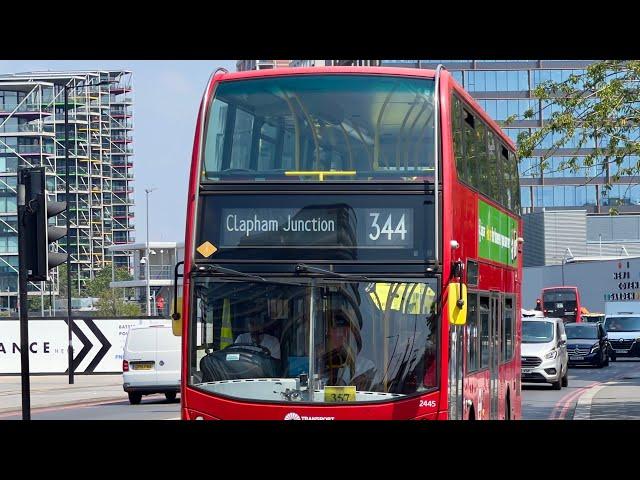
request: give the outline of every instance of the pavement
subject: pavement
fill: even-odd
[[[628,375],[590,388],[583,392],[579,397],[572,420],[640,420],[640,373],[630,371]]]
[[[30,376],[30,388],[31,410],[69,405],[86,404],[118,400],[129,400],[123,389],[122,374],[116,375],[74,375],[74,384],[70,385],[68,376],[61,375],[51,376]],[[20,376],[0,376],[0,414],[22,410],[22,389]]]

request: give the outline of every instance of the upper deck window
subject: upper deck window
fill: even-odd
[[[223,82],[218,85],[206,122],[202,181],[422,181],[434,175],[434,81],[430,79],[364,75],[295,75]]]

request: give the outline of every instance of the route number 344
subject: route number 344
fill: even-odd
[[[380,224],[384,220],[380,218],[380,212],[372,212],[368,214],[371,218],[371,228],[373,231],[369,234],[369,238],[374,241],[378,240],[382,234],[387,236],[387,240],[392,240],[393,235],[400,235],[401,240],[404,240],[407,232],[405,224],[405,215],[402,214],[398,222],[394,222],[391,214],[388,215],[381,228]]]

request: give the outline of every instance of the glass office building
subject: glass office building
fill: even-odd
[[[533,97],[532,90],[542,82],[549,80],[558,81],[565,80],[572,74],[579,74],[594,61],[576,60],[382,60],[380,65],[433,69],[442,63],[463,87],[472,95],[491,117],[501,124],[511,115],[517,114],[520,119],[528,109],[534,110],[534,117],[526,120],[516,120],[504,130],[515,142],[520,131],[531,131],[541,127],[553,111],[545,106],[544,102]],[[567,209],[572,208],[586,209],[588,213],[608,213],[610,206],[617,206],[621,213],[640,212],[640,188],[637,177],[624,177],[607,192],[601,187],[617,172],[618,166],[612,165],[603,171],[599,165],[575,172],[559,168],[562,161],[571,158],[575,153],[579,157],[589,154],[596,146],[594,139],[585,144],[576,153],[577,138],[554,152],[543,172],[541,166],[541,158],[557,139],[549,135],[531,157],[521,159],[520,167],[522,204],[524,213],[547,208]],[[627,157],[622,167],[637,163],[639,158]]]
[[[514,142],[521,131],[530,132],[541,127],[553,112],[553,108],[533,96],[532,92],[540,83],[548,80],[559,81],[565,80],[572,74],[582,73],[594,60],[430,60],[291,60],[288,66],[355,65],[375,65],[414,68],[435,69],[438,64],[443,64],[457,80],[504,129]],[[620,168],[626,168],[637,163],[639,159],[633,156],[626,157],[622,166],[610,165],[603,170],[601,166],[583,168],[576,172],[560,167],[562,162],[574,156],[583,157],[591,153],[596,146],[595,140],[589,140],[577,151],[577,137],[555,152],[547,161],[547,165],[543,172],[541,160],[557,138],[548,134],[538,149],[534,150],[531,158],[522,158],[520,164],[521,190],[523,213],[552,208],[559,209],[583,209],[590,213],[608,213],[611,206],[616,206],[620,213],[640,213],[640,178],[633,176],[623,177],[607,192],[602,188]],[[504,121],[514,113],[520,118],[505,128]],[[535,112],[532,118],[524,120],[523,115],[529,108]]]

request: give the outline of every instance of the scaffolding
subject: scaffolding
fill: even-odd
[[[15,204],[17,168],[23,166],[45,166],[50,200],[67,201],[69,209],[57,219],[61,226],[66,225],[66,216],[70,216],[70,263],[73,293],[81,296],[88,280],[92,279],[97,271],[111,264],[112,255],[106,255],[106,249],[114,243],[127,243],[133,241],[133,223],[127,220],[133,216],[132,129],[133,123],[132,75],[130,71],[96,71],[34,72],[0,75],[0,298],[0,307],[16,308],[17,295],[17,210]],[[68,148],[70,197],[66,198],[64,86],[68,89]],[[31,292],[58,293],[59,285],[57,272],[52,273],[52,285],[41,282],[29,286]],[[117,251],[112,259],[116,266],[130,267],[130,253]],[[66,252],[66,238],[53,248]],[[114,210],[118,212],[118,221],[113,218]]]

